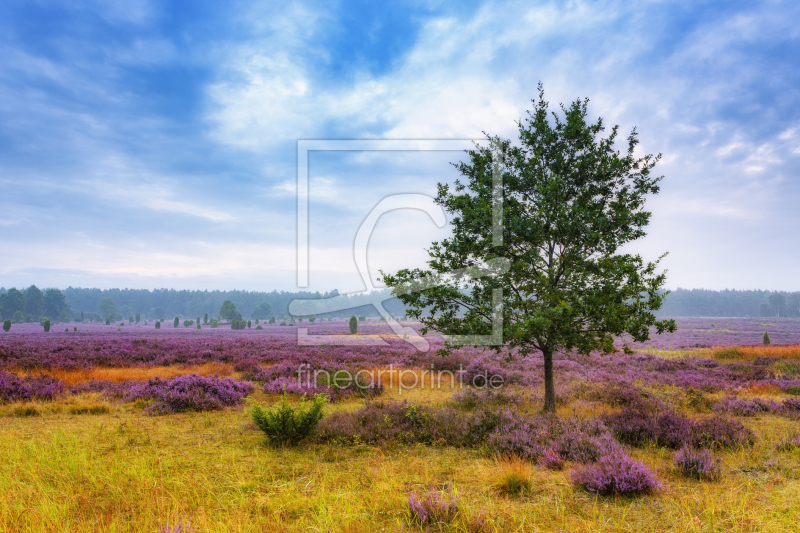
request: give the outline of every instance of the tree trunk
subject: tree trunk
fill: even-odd
[[[553,352],[548,350],[549,351],[543,351],[544,361],[545,398],[544,405],[544,412],[549,413],[555,413],[556,407],[556,402],[553,371]]]

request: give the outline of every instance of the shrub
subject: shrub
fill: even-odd
[[[237,405],[248,395],[252,387],[250,383],[240,382],[230,378],[220,378],[216,376],[203,377],[197,374],[189,374],[166,380],[159,378],[154,378],[144,383],[132,387],[125,397],[126,402],[137,399],[154,400],[153,404],[147,409],[150,414],[164,414],[188,411],[203,411],[214,410]]]
[[[652,493],[661,487],[651,470],[641,462],[633,460],[622,452],[613,455],[602,457],[597,463],[577,468],[571,474],[571,479],[574,486],[579,487],[593,494],[607,496],[629,496]]]
[[[564,462],[560,454],[549,448],[545,449],[540,460],[540,465],[549,470],[562,470],[564,467]]]
[[[161,327],[161,323],[160,321],[156,321],[155,325],[155,329],[160,329]]]
[[[173,323],[173,327],[176,328],[179,326],[179,318],[177,315],[174,319]]]
[[[719,417],[713,417],[696,421],[692,429],[692,435],[691,444],[697,448],[732,448],[737,446],[752,445],[755,440],[754,434],[735,419],[727,419]]]
[[[280,326],[286,326],[286,322],[284,321],[283,320],[280,324]]]
[[[349,321],[349,330],[351,334],[356,334],[357,332],[357,326],[358,328],[357,320],[355,316],[351,316],[351,317]]]
[[[214,328],[218,327],[218,320],[215,318],[211,320],[211,327]]]
[[[251,320],[247,320],[247,328],[250,329],[251,327]]]
[[[206,325],[208,324],[208,313],[205,313],[203,319],[203,324]]]
[[[105,325],[110,325],[110,318],[106,318]]]
[[[410,495],[407,500],[407,505],[412,521],[422,525],[442,523],[448,523],[454,520],[458,512],[458,499],[455,495],[438,492],[429,492],[421,498],[414,494]]]
[[[6,403],[22,401],[41,400],[52,400],[63,391],[64,387],[62,382],[49,376],[20,378],[13,374],[0,370],[0,403]]]
[[[770,345],[771,343],[770,338],[768,334],[768,331],[765,331],[762,341],[763,343],[763,345]]]
[[[263,330],[263,327],[260,325],[259,325],[254,329],[259,330]]]
[[[274,316],[269,318],[269,324],[274,324],[276,321]]]
[[[326,402],[325,396],[316,395],[309,401],[303,398],[296,408],[291,407],[283,396],[278,404],[269,409],[265,409],[258,405],[254,405],[251,411],[251,415],[254,422],[266,435],[268,441],[274,445],[295,445],[310,436],[315,430],[323,416],[322,409]]]
[[[3,329],[6,333],[7,332],[10,330],[11,326],[11,320],[9,319],[5,319],[3,325]]]
[[[199,330],[201,329],[201,325],[199,321],[198,321],[196,325],[196,329]]]
[[[45,332],[49,332],[51,325],[50,320],[48,319],[46,319],[43,324],[44,330]]]
[[[685,475],[700,480],[712,481],[719,479],[721,472],[720,461],[714,458],[713,454],[708,450],[698,450],[686,445],[673,455],[673,463],[678,470]]]
[[[778,411],[781,409],[781,404],[773,400],[764,400],[759,398],[755,398],[751,400],[743,399],[732,396],[727,396],[716,404],[713,409],[717,413],[725,413],[740,416],[748,417],[763,413]]]
[[[183,327],[188,327],[194,324],[194,321],[192,320],[184,320],[183,325],[185,326]]]

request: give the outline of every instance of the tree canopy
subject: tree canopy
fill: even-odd
[[[613,352],[615,338],[625,334],[637,341],[648,340],[651,326],[658,332],[675,330],[674,320],[657,320],[654,313],[662,304],[665,274],[656,272],[659,260],[646,263],[641,256],[621,251],[623,245],[644,237],[651,214],[644,209],[646,196],[659,193],[659,178],[650,175],[660,156],[634,156],[638,141],[635,128],[627,138],[627,149],[623,154],[613,148],[619,132],[616,126],[603,138],[604,121],[587,122],[588,100],[578,100],[551,114],[540,84],[538,98],[525,121],[518,122],[519,144],[487,134],[488,146],[478,145],[467,153],[469,161],[454,164],[466,181],[457,180],[454,186],[439,183],[436,202],[451,215],[452,237],[431,244],[429,270],[402,270],[394,275],[382,274],[385,282],[423,325],[447,335],[492,335],[494,325],[501,324],[502,339],[494,343],[494,349],[508,348],[508,355],[541,352],[544,359],[545,411],[555,411],[553,355],[556,351]],[[465,275],[470,269],[481,272],[477,275]],[[465,344],[477,344],[474,337]]]

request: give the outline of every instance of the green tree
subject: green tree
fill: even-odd
[[[250,329],[251,329],[251,320],[247,320],[247,328]]]
[[[51,325],[51,324],[49,319],[45,319],[43,325],[43,327],[45,332],[49,332]]]
[[[219,316],[222,320],[226,320],[231,321],[238,318],[238,313],[235,306],[231,300],[225,300],[222,305],[219,312]]]
[[[356,316],[351,316],[351,317],[349,321],[349,330],[351,334],[355,334],[357,333],[358,323]]]
[[[660,179],[649,174],[661,156],[634,157],[634,150],[639,141],[635,130],[629,135],[625,154],[613,149],[619,130],[615,126],[606,138],[600,135],[605,129],[602,119],[586,123],[588,100],[579,100],[561,108],[562,113],[550,113],[540,85],[539,98],[525,120],[518,123],[519,145],[488,135],[490,146],[479,146],[468,152],[469,161],[455,164],[467,183],[439,184],[436,202],[451,214],[452,237],[430,245],[429,270],[400,270],[395,276],[383,274],[383,280],[409,309],[409,315],[423,323],[422,334],[433,328],[446,335],[492,335],[493,322],[502,320],[502,337],[496,351],[504,346],[524,356],[536,351],[543,353],[545,390],[544,411],[555,412],[553,354],[558,350],[582,352],[613,352],[615,337],[627,334],[636,341],[647,341],[652,325],[658,333],[676,330],[674,320],[657,320],[654,313],[662,304],[665,273],[656,273],[658,261],[645,263],[640,256],[621,252],[621,247],[644,236],[651,214],[643,209],[647,195],[658,193]],[[458,273],[471,268],[481,269],[481,275],[465,276]],[[492,298],[502,292],[499,301]]]
[[[25,314],[37,320],[42,316],[44,307],[43,306],[43,293],[34,285],[32,285],[26,289],[24,293],[25,299]]]
[[[13,316],[12,319],[14,322],[19,324],[23,323],[23,315],[21,311],[16,311]]]
[[[102,298],[98,307],[100,312],[100,316],[110,320],[116,317],[117,311],[116,306],[113,300],[109,297]]]
[[[763,345],[770,345],[771,343],[770,338],[768,334],[768,331],[765,331],[762,341],[763,343]]]
[[[140,313],[136,313],[135,318],[135,322],[138,323],[140,322],[141,318],[141,317]]]
[[[267,302],[262,302],[251,314],[251,319],[267,319],[273,315],[272,306]]]
[[[207,325],[208,323],[208,313],[205,313],[203,320],[203,324]]]
[[[7,332],[10,330],[11,326],[11,321],[10,319],[6,319],[3,323],[3,329],[6,333]]]
[[[54,317],[58,320],[65,320],[65,314],[67,307],[65,296],[59,289],[51,289],[46,290],[43,297],[43,306],[44,314],[49,317]]]
[[[155,329],[161,329],[161,322],[157,320],[155,324]]]
[[[23,315],[25,308],[25,297],[23,292],[15,288],[11,288],[5,293],[0,295],[0,311],[2,311],[2,316],[12,318],[12,320],[16,321],[15,314],[18,312]]]
[[[786,299],[781,293],[775,292],[768,297],[768,303],[770,310],[772,316],[779,317],[786,316]]]
[[[273,316],[274,317],[270,317],[269,322],[269,324],[274,324],[275,322],[275,317]]]
[[[179,324],[179,318],[177,315],[174,319],[173,326],[174,328],[178,328]]]

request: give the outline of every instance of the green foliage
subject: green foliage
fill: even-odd
[[[201,324],[199,320],[198,320],[196,325],[196,329],[200,330],[201,328]]]
[[[194,321],[192,320],[184,320],[183,325],[184,323],[184,327],[188,327],[194,324]]]
[[[101,315],[103,317],[110,320],[114,318],[117,314],[117,310],[114,301],[109,297],[104,297],[101,301],[98,307]]]
[[[249,320],[247,320],[247,328],[250,329],[251,327],[251,321]]]
[[[161,329],[161,322],[157,320],[155,324],[155,329]]]
[[[771,343],[769,335],[768,336],[768,331],[765,331],[762,341],[764,345],[770,345]]]
[[[173,323],[173,327],[176,328],[179,326],[179,318],[177,315],[174,319]]]
[[[25,314],[37,318],[41,316],[44,312],[44,305],[43,293],[34,285],[32,285],[24,291],[25,303]]]
[[[15,288],[11,288],[6,293],[0,294],[0,311],[4,317],[12,317],[12,321],[18,324],[16,317],[18,312],[21,317],[25,309],[25,296],[23,292]]]
[[[13,318],[12,318],[14,322],[19,324],[23,323],[23,315],[21,311],[16,311],[13,316]]]
[[[58,289],[47,289],[44,294],[43,299],[43,311],[45,315],[56,317],[57,320],[66,320],[66,314],[65,314],[67,307],[66,300],[64,294]]]
[[[269,318],[269,324],[273,324],[277,321],[276,320],[274,316]]]
[[[613,352],[615,338],[625,334],[639,343],[649,339],[651,326],[659,333],[677,328],[673,320],[657,320],[654,314],[662,305],[666,275],[656,272],[659,261],[645,263],[641,256],[624,252],[624,246],[645,236],[651,214],[643,209],[647,196],[658,194],[660,178],[650,175],[660,156],[634,157],[638,141],[635,129],[627,138],[627,151],[621,154],[613,147],[619,131],[615,126],[606,138],[600,135],[605,129],[602,119],[587,124],[588,100],[578,100],[551,115],[540,84],[538,101],[526,120],[518,123],[519,145],[489,135],[490,146],[479,146],[468,152],[469,161],[455,164],[467,183],[439,184],[436,202],[451,215],[452,237],[431,244],[427,271],[403,269],[395,275],[383,274],[383,280],[409,309],[408,316],[421,322],[423,335],[431,328],[446,335],[492,335],[495,322],[502,330],[498,351],[504,346],[523,356],[539,350],[544,356],[545,410],[556,410],[552,355],[557,351]],[[502,294],[502,302],[493,301],[493,296]]]
[[[216,319],[212,319],[211,322],[211,327],[214,328],[218,327],[218,320]]]
[[[364,316],[359,316],[358,319],[360,321],[365,321],[366,319],[366,317]]]
[[[50,331],[51,324],[49,319],[46,319],[43,325],[45,333]]]
[[[132,314],[129,318],[129,324],[132,324],[134,322],[134,318]]]
[[[203,324],[206,325],[208,324],[208,313],[205,313],[204,317],[203,318]]]
[[[253,421],[266,435],[269,442],[274,445],[283,445],[292,446],[297,444],[312,434],[323,416],[322,410],[327,401],[324,395],[317,394],[310,401],[304,398],[294,408],[287,403],[284,394],[277,404],[266,410],[257,404],[252,407],[251,414]]]
[[[9,319],[5,319],[3,325],[3,329],[6,333],[7,332],[10,330],[11,326],[11,320]]]
[[[219,317],[223,320],[232,320],[237,318],[238,314],[235,305],[229,300],[225,300],[222,305],[219,312]]]
[[[138,323],[140,322],[141,318],[141,317],[140,313],[136,313],[135,318],[135,322]]]
[[[110,325],[110,317],[107,317],[105,320],[105,325]]]
[[[272,306],[267,302],[262,302],[251,314],[251,318],[256,319],[267,319],[273,315]]]
[[[286,326],[286,322],[284,321],[283,321],[279,324],[282,326]]]
[[[254,329],[259,330],[263,330],[263,327],[260,325],[259,325]]]
[[[357,319],[355,316],[351,316],[350,320],[349,321],[349,330],[351,334],[356,334],[357,332],[358,324]]]

